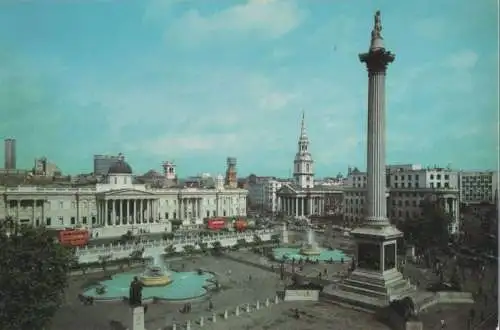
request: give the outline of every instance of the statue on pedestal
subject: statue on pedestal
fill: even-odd
[[[131,282],[129,290],[129,304],[131,307],[135,307],[142,306],[142,292],[143,286],[142,282],[137,278],[139,277],[134,277],[134,280]]]
[[[374,20],[374,27],[372,31],[372,38],[381,38],[382,25],[381,24],[381,13],[382,12],[378,11],[375,13]]]

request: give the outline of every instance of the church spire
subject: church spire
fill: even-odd
[[[301,125],[299,141],[306,141],[308,140],[306,128],[305,123],[305,112],[303,109],[302,112]]]
[[[302,114],[301,123],[300,134],[298,142],[298,149],[294,161],[294,177],[296,182],[300,187],[305,188],[310,188],[314,186],[313,160],[309,151],[309,140],[307,136],[306,128],[305,123],[305,112],[303,109]]]

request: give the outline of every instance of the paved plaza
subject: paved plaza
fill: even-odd
[[[278,265],[262,255],[247,251],[236,251],[228,254],[240,262],[223,257],[199,256],[188,259],[177,258],[166,263],[170,268],[177,271],[188,271],[200,268],[215,272],[223,290],[212,295],[212,300],[217,317],[217,323],[212,323],[207,299],[192,302],[192,311],[186,314],[180,313],[183,303],[170,303],[150,304],[146,316],[146,326],[147,330],[168,329],[174,321],[180,325],[177,329],[184,329],[187,320],[191,320],[191,329],[201,329],[198,323],[202,315],[204,319],[204,329],[355,329],[390,329],[376,321],[372,315],[321,302],[284,302],[274,305],[273,301],[277,291],[282,291],[286,282],[279,280]],[[494,329],[495,322],[487,317],[497,310],[495,278],[498,276],[496,264],[491,264],[486,267],[483,277],[479,277],[475,271],[465,270],[464,290],[475,293],[477,303],[463,305],[435,306],[422,313],[421,317],[425,329],[440,329],[440,321],[445,319],[448,329],[467,330],[467,321],[472,309],[475,315],[473,323],[474,329]],[[76,295],[82,291],[82,286],[101,276],[103,273],[71,278],[72,282],[67,292],[67,302],[58,313],[51,329],[55,330],[76,328],[93,330],[108,329],[118,330],[128,323],[129,309],[124,303],[99,303],[92,306],[84,306],[76,299]],[[295,270],[303,275],[314,277],[320,272],[328,274],[322,278],[335,281],[345,274],[349,264],[333,263],[335,264],[305,264],[301,272],[296,265]],[[407,263],[402,270],[405,276],[411,278],[414,284],[419,283],[420,289],[424,289],[431,283],[437,282],[437,276],[421,266]],[[298,308],[302,313],[299,319],[294,318],[293,308]],[[235,306],[240,306],[241,313],[239,317],[234,316]],[[331,241],[333,246],[339,247],[340,243],[346,243],[342,236],[342,242]],[[270,307],[264,308],[266,297],[272,302]],[[226,321],[222,317],[224,310],[228,311],[229,316]],[[251,314],[245,311],[247,303],[251,305]],[[255,311],[257,299],[262,307]],[[301,240],[302,235],[295,235],[296,242]],[[446,266],[450,269],[454,266],[451,260]],[[270,271],[272,265],[277,266],[274,273]],[[291,272],[291,265],[287,264],[287,270]],[[289,276],[285,281],[291,281]]]
[[[329,304],[298,302],[294,303],[282,302],[264,309],[264,302],[268,297],[272,303],[277,291],[283,289],[284,283],[279,280],[279,274],[223,258],[209,257],[196,257],[189,260],[178,260],[170,262],[170,267],[176,270],[193,270],[201,268],[216,272],[223,290],[213,295],[212,300],[216,312],[221,315],[226,308],[231,316],[226,321],[219,315],[217,324],[211,324],[209,320],[212,313],[208,311],[208,300],[192,302],[192,312],[184,314],[179,312],[184,303],[170,303],[150,304],[145,317],[147,329],[153,330],[165,328],[175,322],[184,325],[188,319],[192,322],[192,330],[200,327],[195,323],[204,315],[206,329],[324,329],[327,324],[336,324],[335,329],[388,329],[387,327],[375,321],[371,315],[353,311]],[[58,312],[50,329],[54,330],[79,329],[92,330],[125,329],[130,313],[128,306],[119,302],[97,303],[92,306],[84,306],[77,299],[77,294],[81,292],[83,285],[99,278],[97,273],[73,278],[66,294],[66,303]],[[299,308],[303,313],[299,320],[293,317],[292,308]],[[242,306],[242,313],[237,319],[234,315],[235,306]],[[244,310],[245,304],[252,304],[252,313],[248,314]],[[253,310],[258,299],[262,307],[259,311]],[[253,255],[249,251],[245,257]]]

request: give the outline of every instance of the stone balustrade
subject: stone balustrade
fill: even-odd
[[[132,252],[142,249],[144,249],[144,257],[146,257],[165,253],[165,248],[171,245],[176,252],[182,252],[185,245],[192,245],[196,249],[200,248],[198,243],[205,243],[210,248],[215,242],[219,241],[223,247],[229,247],[237,244],[238,240],[244,239],[248,242],[252,242],[256,234],[263,241],[270,241],[272,236],[276,231],[267,229],[257,231],[247,232],[221,233],[203,237],[190,238],[167,240],[155,240],[147,241],[135,244],[111,244],[99,246],[79,248],[75,249],[75,254],[80,263],[86,263],[97,262],[101,256],[109,256],[110,260],[128,258]]]

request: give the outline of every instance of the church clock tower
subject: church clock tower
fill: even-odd
[[[294,171],[293,176],[296,184],[302,188],[313,188],[314,184],[313,161],[311,155],[309,151],[309,140],[306,131],[305,124],[304,111],[302,115],[300,136],[298,142],[298,150],[295,156],[294,163]]]

